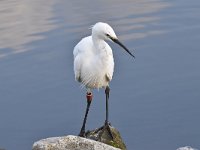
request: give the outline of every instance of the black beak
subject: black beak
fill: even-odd
[[[119,45],[127,52],[133,57],[135,58],[135,57],[123,44],[117,39],[111,38],[111,40]]]

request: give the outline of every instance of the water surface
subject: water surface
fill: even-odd
[[[200,52],[199,48],[200,34],[200,2],[196,0],[187,1],[183,0],[166,1],[156,0],[129,0],[125,2],[118,0],[104,1],[71,1],[61,0],[57,1],[49,0],[48,3],[44,0],[27,1],[23,0],[19,1],[15,0],[6,1],[2,0],[0,4],[0,108],[0,147],[10,150],[18,149],[23,150],[31,149],[33,142],[42,138],[72,134],[78,134],[82,121],[86,105],[85,90],[80,88],[78,83],[74,82],[72,49],[80,39],[92,33],[88,28],[93,24],[99,21],[107,22],[112,26],[121,40],[136,56],[135,61],[115,44],[109,43],[113,48],[116,66],[113,80],[110,85],[111,89],[110,106],[110,121],[112,125],[119,129],[128,149],[144,150],[148,149],[161,150],[175,149],[188,145],[200,149],[200,122],[199,118],[200,94]],[[94,91],[94,100],[92,104],[88,120],[87,129],[92,129],[102,125],[105,118],[105,98],[103,90]]]

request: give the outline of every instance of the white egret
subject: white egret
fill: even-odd
[[[106,100],[106,119],[103,128],[103,130],[107,130],[111,137],[113,138],[112,133],[111,133],[108,121],[108,102],[110,89],[109,87],[109,83],[112,79],[114,68],[114,62],[112,50],[110,46],[104,41],[106,40],[110,40],[120,45],[127,52],[133,57],[135,56],[118,40],[118,39],[114,31],[111,26],[110,27],[107,23],[97,22],[92,28],[92,32],[91,36],[86,37],[81,40],[74,48],[73,54],[74,56],[74,69],[75,77],[76,81],[80,82],[87,90],[87,95],[86,93],[87,101],[87,106],[83,123],[79,136],[85,137],[85,126],[87,118],[88,113],[92,99],[92,89],[94,89],[105,88]]]

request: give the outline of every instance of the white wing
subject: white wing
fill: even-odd
[[[85,58],[85,56],[84,56],[86,52],[85,51],[90,48],[87,46],[90,44],[92,40],[91,41],[91,36],[87,37],[86,37],[81,40],[74,48],[73,54],[74,56],[74,70],[76,82],[77,81],[81,82],[81,67]]]
[[[107,74],[106,75],[110,82],[112,79],[112,78],[114,70],[114,62],[112,50],[108,44],[107,45],[107,49],[106,47],[107,51],[108,58],[109,60],[108,59],[107,70]]]

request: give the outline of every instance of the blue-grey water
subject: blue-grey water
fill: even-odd
[[[73,71],[73,48],[80,39],[91,34],[90,26],[99,21],[107,22],[112,26],[121,40],[136,56],[134,60],[117,45],[109,43],[113,48],[115,60],[115,70],[113,79],[110,85],[111,89],[110,102],[110,121],[120,132],[129,150],[173,150],[189,145],[200,150],[200,23],[200,0],[194,0],[129,0],[125,1],[117,0],[78,1],[62,0],[36,0],[32,1],[22,0],[0,0],[0,147],[9,150],[26,150],[31,149],[33,142],[42,138],[72,134],[78,134],[81,126],[86,106],[85,89],[81,89],[79,84],[75,82]],[[105,98],[103,90],[94,91],[94,97],[87,124],[87,129],[93,129],[102,125],[105,118]]]

